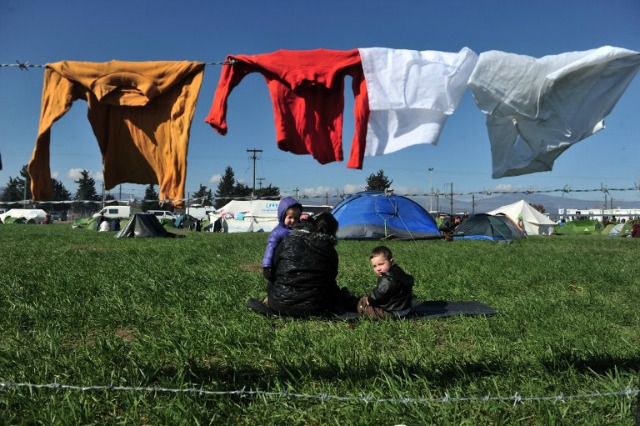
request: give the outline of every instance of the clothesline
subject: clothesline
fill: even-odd
[[[365,48],[338,50],[279,51],[255,55],[229,55],[224,62],[184,62],[166,61],[158,63],[112,61],[105,64],[69,61],[40,65],[18,61],[0,66],[25,69],[46,66],[41,131],[29,168],[35,199],[44,199],[49,196],[48,155],[49,135],[46,131],[65,110],[50,100],[69,94],[73,84],[96,93],[97,99],[110,95],[119,81],[114,69],[139,75],[140,93],[170,103],[172,98],[165,94],[179,81],[185,89],[183,104],[193,109],[192,101],[198,96],[204,65],[237,64],[231,67],[223,67],[209,114],[204,121],[222,135],[227,134],[226,110],[231,92],[249,72],[259,72],[267,79],[272,100],[277,143],[280,149],[297,154],[311,154],[321,165],[342,160],[343,78],[352,77],[355,130],[347,167],[361,170],[364,157],[385,155],[417,144],[436,144],[449,116],[454,113],[465,91],[470,90],[479,109],[485,114],[492,151],[493,179],[552,170],[554,160],[572,145],[604,129],[604,120],[640,68],[640,52],[605,46],[597,49],[536,58],[497,51],[482,52],[479,56],[466,46],[458,52],[420,51],[403,49]],[[150,172],[156,172],[163,199],[182,199],[185,165],[180,163],[178,168],[153,170],[135,170],[137,180],[147,179]],[[115,184],[133,179],[131,168],[120,170],[117,162],[108,151],[103,162],[116,171],[111,180]],[[125,116],[128,111],[97,102],[94,107],[96,117],[110,108]],[[187,111],[181,115],[182,128],[189,129],[191,116]],[[312,113],[321,122],[309,124],[304,118]],[[141,153],[155,159],[152,147]],[[162,114],[171,111],[172,105],[162,105]],[[185,147],[188,142],[188,134],[179,134]],[[111,84],[94,86],[96,79],[103,80]],[[157,91],[147,93],[150,80]],[[133,95],[124,100],[138,106]],[[580,107],[579,118],[571,113]],[[177,175],[180,185],[171,184]],[[323,86],[326,90],[318,92],[316,86]],[[411,79],[405,79],[410,68]],[[147,129],[155,135],[158,129]],[[168,138],[169,129],[162,129]]]
[[[17,60],[15,64],[0,64],[0,68],[5,67],[19,68],[21,70],[28,71],[29,68],[44,68],[48,65],[44,64],[30,64],[29,61],[24,62]],[[232,65],[237,62],[234,60],[228,60],[230,61],[214,62],[205,62],[205,65]]]

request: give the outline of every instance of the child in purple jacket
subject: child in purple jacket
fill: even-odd
[[[279,224],[273,229],[269,236],[262,262],[263,274],[267,280],[272,281],[272,265],[273,255],[278,244],[283,240],[291,233],[293,224],[299,222],[302,211],[302,205],[295,199],[291,197],[284,197],[279,203],[277,211]]]

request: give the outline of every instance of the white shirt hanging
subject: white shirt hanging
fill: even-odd
[[[376,156],[394,152],[416,144],[436,144],[448,116],[455,111],[466,89],[468,80],[478,59],[476,53],[465,47],[457,53],[381,48],[359,48],[366,82],[369,100],[370,114],[367,132],[365,156]]]
[[[572,145],[588,137],[604,128],[604,119],[611,111],[636,74],[640,66],[640,53],[625,49],[606,46],[597,49],[547,56],[537,59],[532,57],[496,51],[481,52],[475,69],[469,80],[469,85],[477,105],[487,115],[486,120],[492,153],[493,178],[522,175],[530,173],[552,170],[555,159]]]

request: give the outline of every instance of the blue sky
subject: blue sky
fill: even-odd
[[[114,59],[128,61],[173,60],[220,62],[229,54],[261,54],[281,49],[300,50],[323,48],[345,50],[361,47],[380,47],[457,52],[465,45],[479,54],[490,49],[538,57],[610,45],[640,51],[640,0],[626,0],[446,1],[278,1],[215,2],[211,1],[111,0],[107,2],[28,0],[1,0],[0,7],[0,63],[15,63],[16,59],[38,65],[65,60],[105,62]],[[570,148],[556,160],[553,171],[492,180],[491,154],[484,118],[467,90],[459,107],[448,120],[437,146],[420,145],[379,157],[365,157],[363,170],[348,169],[345,162],[320,165],[310,156],[299,156],[277,150],[271,104],[263,77],[256,73],[247,76],[230,95],[228,110],[228,134],[222,137],[205,122],[220,74],[220,65],[207,65],[191,130],[186,189],[192,193],[202,184],[214,190],[227,165],[232,167],[238,180],[253,186],[253,163],[246,149],[261,149],[256,165],[256,177],[288,194],[322,195],[361,190],[368,176],[382,169],[393,182],[392,188],[401,193],[427,193],[431,184],[439,192],[449,192],[452,183],[454,192],[552,190],[567,187],[572,189],[627,188],[640,184],[640,77],[635,78],[606,121],[606,129]],[[3,164],[1,187],[29,161],[37,134],[43,79],[43,69],[0,68],[0,152]],[[51,171],[70,191],[75,192],[74,171],[86,169],[102,182],[102,164],[98,147],[86,117],[87,103],[78,100],[69,112],[52,127]],[[345,93],[344,150],[347,158],[353,133],[352,98],[349,87]],[[123,191],[142,197],[145,186],[124,184]],[[638,190],[615,193],[618,200],[638,200]],[[602,199],[602,193],[584,193],[579,198]]]

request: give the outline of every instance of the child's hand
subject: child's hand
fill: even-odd
[[[370,304],[368,297],[365,296],[360,299],[358,305],[358,312],[360,312],[367,308]]]

